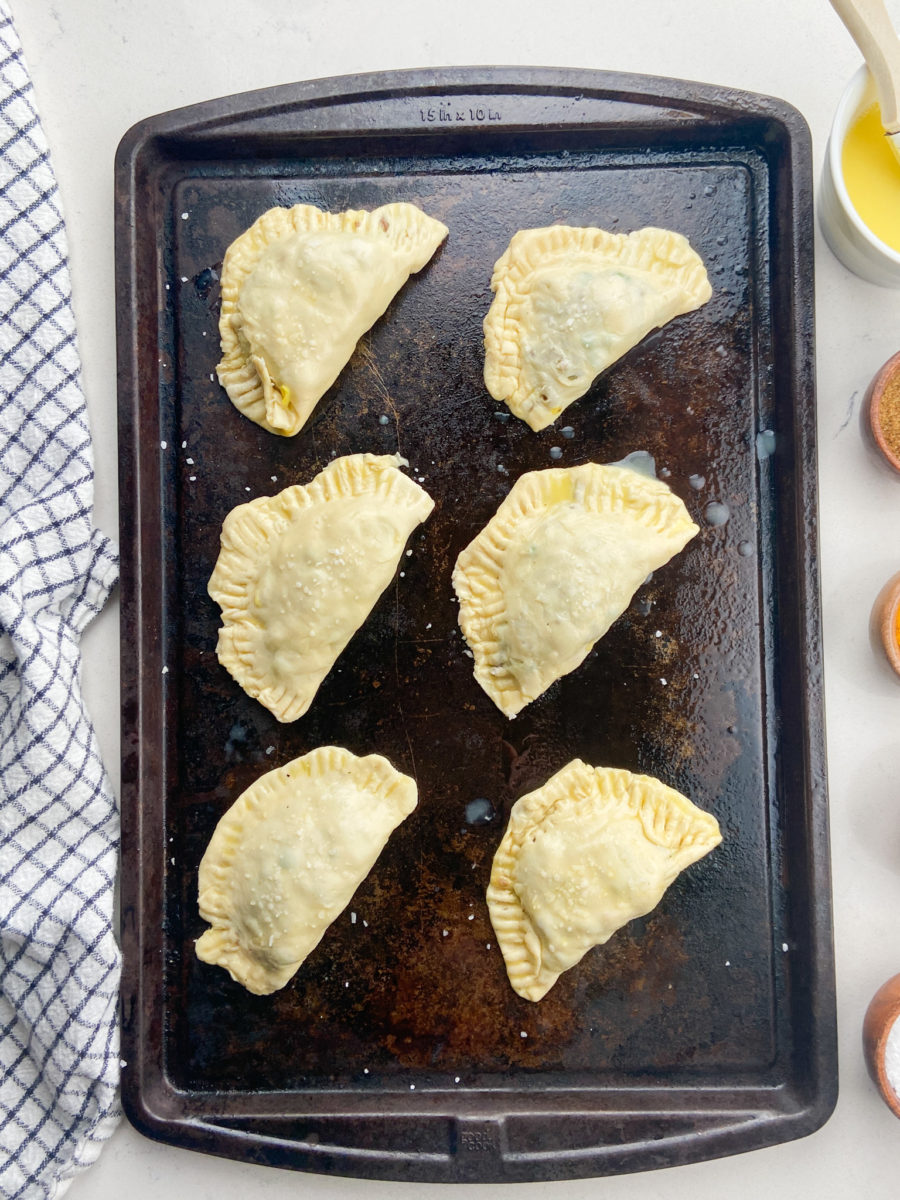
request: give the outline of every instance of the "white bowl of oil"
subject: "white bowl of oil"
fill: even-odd
[[[828,245],[841,262],[857,275],[881,286],[900,288],[900,164],[887,142],[881,123],[872,77],[864,64],[854,75],[844,92],[835,115],[825,155],[818,206],[819,222]]]

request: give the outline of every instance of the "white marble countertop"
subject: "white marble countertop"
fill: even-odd
[[[384,5],[341,0],[315,5],[298,0],[153,0],[12,0],[13,12],[29,62],[67,213],[75,307],[95,446],[97,523],[108,532],[116,531],[116,414],[113,269],[112,163],[118,140],[133,123],[146,116],[213,97],[301,79],[400,67],[487,64],[578,66],[695,79],[782,97],[803,112],[812,131],[817,181],[833,109],[860,56],[826,0],[761,0],[740,6],[716,0],[562,0],[490,5],[481,0],[398,0]],[[637,1200],[718,1197],[894,1197],[900,1163],[900,1124],[882,1103],[866,1075],[859,1044],[862,1018],[873,991],[900,968],[900,686],[886,675],[868,645],[869,608],[882,583],[900,567],[900,481],[877,469],[861,443],[857,408],[872,373],[900,346],[900,293],[878,289],[851,276],[834,260],[817,231],[816,267],[820,524],[840,1055],[840,1096],[834,1116],[808,1139],[733,1158],[634,1176],[541,1185],[560,1200],[599,1196]],[[152,1143],[123,1122],[95,1165],[70,1186],[72,1200],[158,1200],[160,1194],[204,1200],[246,1197],[396,1195],[398,1185],[312,1176],[230,1162]],[[114,601],[85,636],[84,685],[111,775],[118,774],[117,613]],[[466,1186],[465,1196],[501,1195],[500,1187]],[[900,0],[888,0],[888,8],[900,29]],[[440,1188],[417,1185],[415,1195],[437,1195]]]

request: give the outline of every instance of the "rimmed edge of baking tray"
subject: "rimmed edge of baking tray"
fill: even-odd
[[[508,67],[402,71],[311,81],[216,100],[148,119],[124,135],[116,159],[117,314],[120,453],[122,574],[122,840],[123,1046],[123,1102],[130,1120],[149,1137],[226,1156],[315,1171],[400,1180],[518,1181],[584,1177],[685,1163],[774,1144],[809,1134],[826,1122],[837,1100],[836,1045],[817,546],[814,401],[811,157],[807,125],[794,107],[768,97],[685,81],[590,71]],[[797,610],[780,614],[784,640],[806,649],[784,663],[791,675],[778,685],[800,699],[799,729],[781,732],[798,739],[797,755],[783,754],[793,773],[778,780],[782,794],[804,797],[803,856],[809,887],[797,896],[798,922],[808,933],[809,975],[793,993],[806,1001],[810,1018],[804,1050],[804,1090],[629,1088],[626,1106],[621,1091],[557,1092],[477,1090],[368,1095],[359,1091],[308,1095],[303,1117],[294,1107],[301,1093],[267,1094],[255,1113],[221,1112],[222,1099],[173,1089],[153,1048],[161,1045],[163,1015],[157,1004],[162,967],[159,943],[150,935],[163,882],[152,862],[139,853],[160,814],[165,763],[160,736],[163,706],[159,667],[160,607],[155,578],[144,584],[141,564],[161,560],[159,515],[146,498],[161,495],[158,463],[142,459],[142,389],[156,396],[157,326],[139,319],[157,311],[157,273],[147,274],[137,237],[137,209],[149,199],[154,165],[176,141],[181,153],[221,155],[238,130],[275,138],[286,114],[328,114],[306,127],[317,134],[353,131],[353,105],[383,99],[395,122],[372,127],[378,135],[438,132],[438,127],[400,115],[395,101],[462,94],[540,97],[548,93],[667,108],[674,127],[705,121],[769,122],[780,127],[789,164],[780,174],[784,185],[773,199],[789,232],[790,258],[773,280],[794,319],[789,333],[779,332],[787,360],[774,365],[794,394],[795,488],[779,497],[779,520],[788,521],[805,553],[796,582]],[[465,129],[465,137],[552,127],[525,113],[526,119]],[[386,1116],[407,1140],[384,1149],[377,1144]],[[327,1139],[349,1125],[370,1130],[356,1146]],[[570,1136],[573,1117],[594,1133],[581,1146]],[[555,1122],[561,1122],[555,1142],[529,1151]]]

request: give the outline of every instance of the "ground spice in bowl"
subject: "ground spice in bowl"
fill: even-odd
[[[876,598],[871,612],[869,626],[870,640],[873,650],[880,656],[882,652],[895,676],[900,677],[900,572],[896,572],[884,585]]]
[[[873,379],[867,391],[864,409],[868,431],[883,458],[896,473],[900,473],[900,352],[886,362]]]
[[[882,433],[889,449],[896,458],[900,461],[900,371],[895,370],[889,375],[880,399],[879,410],[879,420]]]

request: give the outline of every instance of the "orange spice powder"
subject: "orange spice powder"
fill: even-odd
[[[879,419],[882,433],[888,448],[895,457],[900,458],[900,369],[890,372],[879,405]]]

